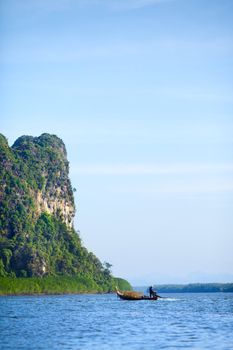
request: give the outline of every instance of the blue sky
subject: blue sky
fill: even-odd
[[[76,197],[77,213],[74,226],[80,230],[84,244],[100,258],[113,263],[113,274],[126,278],[134,284],[171,282],[232,281],[233,211],[233,89],[232,76],[233,39],[233,1],[167,0],[35,0],[9,0],[1,3],[0,86],[1,131],[12,144],[16,138],[24,134],[37,136],[44,132],[56,134],[64,140],[68,151],[72,184],[77,188]]]

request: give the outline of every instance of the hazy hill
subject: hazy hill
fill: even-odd
[[[189,284],[165,284],[161,285],[159,284],[155,286],[155,288],[158,293],[202,293],[223,292],[233,292],[233,283],[191,283]],[[142,286],[140,287],[135,287],[135,289],[140,291],[145,292],[148,290],[148,286]]]

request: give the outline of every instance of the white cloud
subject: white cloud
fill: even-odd
[[[172,184],[156,186],[149,186],[143,185],[135,186],[131,186],[123,187],[125,186],[118,187],[114,187],[112,190],[113,193],[118,194],[127,194],[134,195],[132,194],[147,196],[173,195],[186,196],[213,195],[232,194],[233,190],[233,180],[232,182],[226,183],[210,184],[207,182],[205,183],[187,184],[178,185]]]
[[[152,164],[111,164],[93,165],[91,164],[81,165],[71,169],[71,176],[115,176],[128,177],[119,182],[111,179],[110,192],[114,195],[124,195],[157,196],[194,196],[225,195],[232,194],[233,190],[233,164],[193,164],[162,164],[158,165]],[[132,176],[139,176],[142,178],[136,180],[131,182]],[[144,176],[153,176],[149,181]]]
[[[90,60],[115,58],[146,57],[153,57],[157,60],[164,59],[173,55],[173,59],[182,59],[191,57],[202,58],[204,55],[218,57],[222,55],[229,55],[233,53],[232,37],[226,37],[215,39],[191,40],[182,40],[172,37],[163,37],[152,40],[135,41],[124,39],[103,42],[97,44],[92,40],[87,43],[82,41],[77,32],[77,37],[73,33],[65,32],[67,37],[57,37],[53,35],[47,35],[46,40],[37,35],[32,35],[28,34],[27,37],[18,35],[19,36],[3,46],[0,62],[5,63],[46,63],[50,63],[54,62],[59,63],[69,63],[80,62],[87,59]]]
[[[170,2],[175,0],[118,0],[108,1],[102,0],[98,1],[97,2],[101,4],[105,4],[106,6],[112,10],[119,11],[123,11],[134,10],[149,6],[151,6],[157,4],[165,3]]]
[[[13,0],[9,0],[9,2],[15,5],[20,10],[37,10],[47,12],[53,12],[62,11],[70,9],[74,9],[80,7],[94,7],[92,6],[104,7],[112,11],[125,11],[134,10],[149,6],[155,5],[157,4],[170,2],[175,0],[39,0],[35,1],[27,0],[19,0],[16,2]]]
[[[152,164],[97,164],[99,165],[92,164],[88,164],[80,165],[75,168],[72,168],[72,173],[82,175],[107,175],[111,176],[118,175],[145,175],[186,174],[196,174],[226,172],[233,172],[233,164],[186,164],[164,164],[160,165]]]

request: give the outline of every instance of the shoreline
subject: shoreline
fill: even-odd
[[[101,281],[96,282],[88,276],[47,276],[42,278],[38,277],[23,278],[21,277],[17,278],[9,277],[0,277],[0,296],[7,296],[30,295],[53,295],[86,294],[107,294],[111,293],[115,291],[116,284],[120,290],[128,290],[132,289],[131,285],[124,279],[112,277],[109,281],[109,283],[105,283]]]
[[[9,297],[29,296],[33,296],[31,297],[38,296],[57,296],[76,295],[113,295],[117,293],[113,292],[92,292],[94,291],[89,292],[85,291],[87,292],[68,292],[54,293],[50,292],[46,293],[5,293],[7,294],[0,293],[0,298],[2,297],[11,296]],[[209,292],[204,291],[200,292],[167,292],[164,294],[232,294],[233,292],[231,291],[217,291]]]
[[[52,296],[69,295],[92,295],[115,294],[114,292],[73,292],[55,293],[51,293],[47,292],[49,293],[14,293],[4,294],[0,293],[0,297],[9,296]]]

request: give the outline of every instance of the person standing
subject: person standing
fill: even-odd
[[[155,292],[152,286],[150,286],[149,289],[150,298],[152,298],[156,296],[156,290]]]

